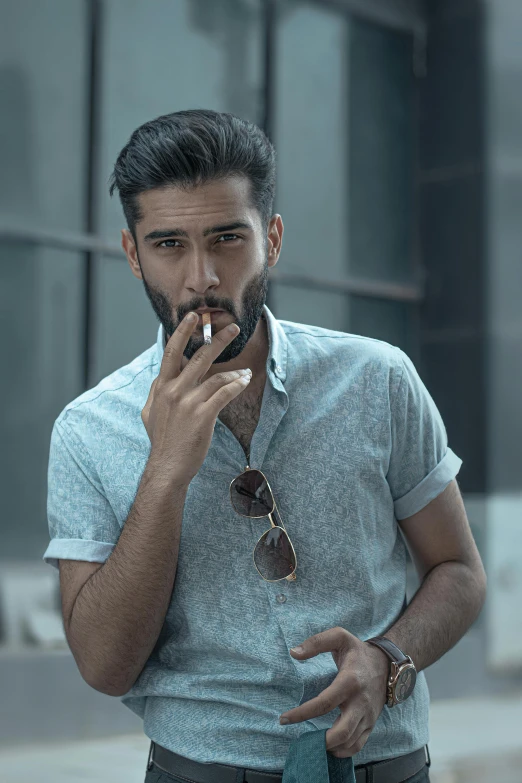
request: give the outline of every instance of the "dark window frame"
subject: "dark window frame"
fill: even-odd
[[[86,97],[88,108],[88,120],[85,233],[26,228],[12,224],[0,224],[0,241],[5,240],[84,252],[83,363],[83,384],[87,389],[92,381],[93,351],[93,325],[95,317],[95,272],[97,261],[107,256],[125,259],[120,246],[107,240],[98,233],[99,227],[96,197],[101,168],[99,159],[100,109],[103,71],[102,52],[104,0],[86,0],[86,33],[88,37],[89,64]],[[318,290],[340,292],[351,295],[417,304],[424,299],[423,275],[417,260],[418,281],[410,284],[397,284],[382,280],[368,280],[347,275],[343,280],[330,280],[306,274],[297,274],[271,270],[270,282],[281,285]],[[310,0],[310,4],[332,9],[340,14],[361,18],[384,27],[411,31],[415,41],[423,42],[427,32],[422,0]],[[274,90],[277,71],[274,40],[277,28],[277,12],[278,0],[261,0],[263,9],[263,106],[260,124],[270,138],[277,121],[274,110]]]

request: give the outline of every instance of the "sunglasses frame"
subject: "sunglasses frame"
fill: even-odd
[[[271,527],[263,533],[255,545],[252,555],[255,568],[261,577],[266,581],[274,583],[284,580],[291,581],[296,580],[297,558],[293,545],[284,525],[276,503],[275,498],[267,478],[263,472],[259,469],[251,468],[247,465],[244,471],[231,481],[229,489],[230,493],[231,501],[235,513],[246,518],[259,519],[268,516]],[[294,570],[288,576],[273,580],[266,579],[261,573],[257,567],[255,560],[255,551],[260,541],[271,529],[280,527],[284,531],[289,543],[294,556],[295,564]],[[237,511],[232,501],[232,486],[236,480],[248,472],[256,472],[261,474],[265,481],[271,496],[273,504],[272,510],[267,514],[255,516],[256,515],[247,515]],[[277,515],[281,523],[279,526],[273,521],[272,517],[274,510],[277,511]]]

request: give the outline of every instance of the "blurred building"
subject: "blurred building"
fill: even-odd
[[[459,478],[474,533],[489,574],[488,607],[458,646],[427,672],[433,698],[509,692],[522,685],[522,572],[518,564],[522,547],[522,221],[519,215],[522,192],[522,4],[516,0],[157,0],[0,0],[0,271],[2,302],[1,480],[3,505],[0,526],[0,689],[11,716],[0,728],[0,741],[101,735],[139,726],[129,710],[84,686],[67,649],[50,649],[49,615],[58,607],[57,575],[40,562],[48,541],[46,514],[46,471],[51,427],[66,403],[153,344],[158,326],[141,284],[131,274],[118,243],[124,221],[118,200],[108,198],[107,181],[117,154],[137,125],[166,112],[201,107],[230,111],[262,125],[275,144],[278,155],[277,209],[286,226],[281,262],[271,273],[268,305],[276,317],[374,337],[400,346],[412,357],[444,417],[452,448],[465,461]],[[46,589],[52,603],[35,607]]]

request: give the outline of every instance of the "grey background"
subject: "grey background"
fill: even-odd
[[[497,498],[522,496],[522,326],[521,289],[522,102],[520,98],[522,7],[516,0],[429,0],[425,2],[306,2],[283,0],[278,2],[273,47],[273,138],[278,154],[277,210],[285,221],[285,240],[277,272],[314,277],[317,283],[307,287],[273,276],[267,303],[278,318],[376,337],[400,346],[412,357],[443,415],[452,448],[465,460],[460,479],[474,535],[489,571],[487,540],[498,534],[488,511]],[[47,460],[52,423],[65,404],[84,390],[85,247],[79,240],[88,231],[89,125],[89,1],[79,0],[0,0],[0,228],[2,415],[0,419],[2,498],[0,561],[40,561],[48,541],[45,501]],[[260,0],[105,0],[101,4],[100,65],[96,147],[91,150],[95,199],[89,225],[109,250],[93,253],[93,313],[89,387],[155,342],[157,323],[142,288],[116,250],[124,220],[118,200],[108,198],[107,181],[116,156],[136,126],[155,116],[178,109],[202,107],[231,111],[261,124],[264,112],[265,3]],[[136,718],[115,700],[92,691],[81,681],[69,652],[9,649],[0,643],[0,688],[11,715],[2,726],[0,743],[32,738],[90,736],[136,728]],[[488,659],[489,620],[484,612],[461,642],[427,672],[433,698],[511,692],[521,684],[521,669],[498,671]],[[496,564],[491,564],[490,590],[496,590]],[[410,593],[417,588],[412,572]]]

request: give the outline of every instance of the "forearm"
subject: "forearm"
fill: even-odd
[[[427,574],[417,592],[404,613],[394,625],[383,634],[398,646],[405,654],[410,655],[418,671],[425,669],[441,657],[459,641],[478,616],[484,604],[486,589],[485,575],[478,571],[474,571],[463,563],[453,561],[439,564]]]
[[[90,577],[77,596],[69,621],[68,640],[82,675],[91,686],[111,695],[121,695],[129,690],[143,668],[157,640],[165,618],[171,597],[176,573],[183,513],[187,487],[161,484],[156,479],[154,470],[147,466],[143,476],[133,505],[114,550],[104,565]]]

